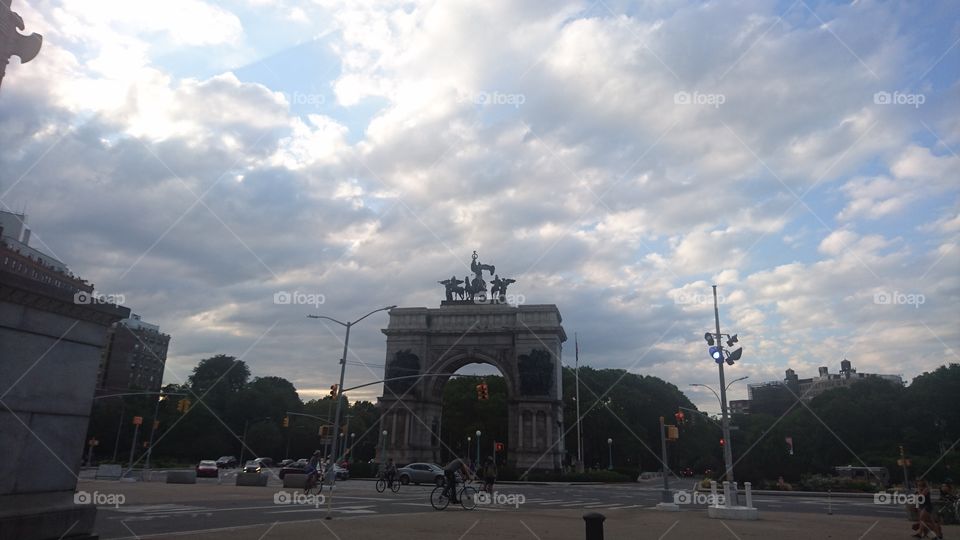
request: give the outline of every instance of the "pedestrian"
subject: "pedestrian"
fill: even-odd
[[[483,471],[484,485],[483,489],[492,495],[493,493],[493,487],[498,473],[496,465],[493,457],[488,457],[484,466]]]
[[[917,492],[919,512],[919,526],[916,533],[911,536],[918,538],[924,538],[928,532],[934,532],[937,540],[942,540],[943,536],[941,527],[934,512],[929,486],[924,478],[917,480]]]

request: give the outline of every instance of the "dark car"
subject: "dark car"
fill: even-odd
[[[196,473],[197,477],[219,477],[219,468],[216,461],[212,460],[202,460],[196,467]]]
[[[263,468],[272,468],[276,466],[276,465],[273,459],[268,457],[261,457],[254,460],[259,462]]]
[[[425,483],[431,483],[439,486],[444,483],[444,472],[442,468],[435,464],[429,463],[412,463],[397,470],[397,477],[404,486],[410,483],[418,484]]]
[[[680,470],[680,475],[683,477],[692,477],[694,476],[694,472],[692,468],[687,467]]]
[[[243,472],[248,473],[260,473],[263,468],[261,464],[258,460],[250,460],[244,465]]]
[[[238,466],[238,461],[236,457],[232,456],[222,456],[216,460],[216,463],[219,468],[234,468]]]
[[[286,474],[305,474],[306,470],[306,461],[295,461],[297,462],[292,462],[282,467],[278,473],[278,475],[282,480]]]
[[[282,468],[287,466],[295,462],[295,460],[291,459],[285,459],[280,462],[279,466]]]

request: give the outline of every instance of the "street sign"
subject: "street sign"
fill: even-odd
[[[897,465],[902,467],[905,466],[911,466],[911,461],[912,460],[908,459],[901,458],[897,460]]]
[[[138,425],[136,426],[142,425],[143,421],[143,417],[141,416],[136,416],[134,417],[133,418],[133,425]]]

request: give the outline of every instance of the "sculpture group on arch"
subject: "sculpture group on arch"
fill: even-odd
[[[445,295],[447,301],[461,300],[486,302],[489,298],[499,302],[505,302],[507,289],[510,284],[515,283],[515,279],[506,278],[502,279],[496,274],[495,266],[478,262],[479,255],[474,251],[472,255],[471,270],[474,274],[473,280],[468,275],[462,280],[457,279],[455,275],[448,279],[437,282],[445,286]],[[487,283],[483,278],[483,271],[487,271],[492,277],[489,294],[487,288]]]

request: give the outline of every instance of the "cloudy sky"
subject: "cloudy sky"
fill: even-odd
[[[38,57],[25,66],[12,59],[0,93],[0,209],[28,212],[34,246],[64,260],[71,269],[172,335],[166,380],[179,383],[199,359],[221,353],[243,356],[255,375],[286,376],[309,398],[325,392],[337,373],[343,329],[304,317],[312,312],[349,320],[384,305],[437,307],[443,292],[436,280],[467,273],[472,250],[518,282],[510,288],[528,303],[557,303],[569,337],[563,362],[573,365],[573,332],[580,336],[582,363],[660,376],[679,386],[702,408],[718,410],[713,394],[689,391],[688,383],[717,383],[702,335],[713,326],[711,284],[719,285],[723,331],[739,334],[745,353],[727,377],[750,375],[749,383],[781,378],[787,366],[807,377],[848,357],[860,371],[915,375],[960,358],[960,213],[960,20],[955,2],[777,1],[711,2],[452,2],[325,0],[144,1],[14,0],[13,7],[45,41]],[[350,358],[376,367],[349,366],[348,386],[379,378],[384,360],[384,314],[374,315],[353,330]],[[321,306],[274,304],[277,291],[295,291],[324,300]],[[734,385],[731,398],[746,398],[746,386]]]

